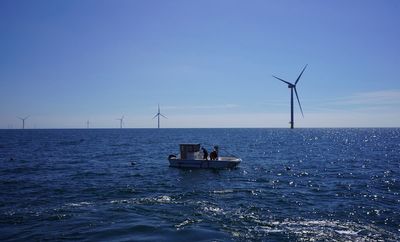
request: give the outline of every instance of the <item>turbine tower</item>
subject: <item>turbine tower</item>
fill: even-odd
[[[287,87],[291,89],[291,115],[290,128],[293,129],[294,127],[294,115],[293,94],[293,90],[294,90],[300,109],[302,116],[304,117],[303,111],[301,106],[297,91],[296,86],[300,79],[303,73],[307,66],[306,64],[305,66],[296,80],[294,84],[291,83],[275,76],[272,76],[275,78],[287,84],[289,86]]]
[[[115,120],[119,120],[120,122],[120,128],[124,127],[123,126],[123,122],[124,116],[123,116],[120,118]]]
[[[90,125],[90,123],[88,119],[86,122],[86,128],[89,129]]]
[[[25,129],[25,120],[26,120],[31,116],[26,116],[25,118],[17,117],[18,118],[22,121],[22,129]]]
[[[158,112],[153,118],[153,119],[157,117],[158,117],[158,128],[160,128],[160,116],[161,116],[167,119],[167,117],[162,114],[161,115],[159,103],[158,105]]]

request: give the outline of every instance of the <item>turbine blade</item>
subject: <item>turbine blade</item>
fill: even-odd
[[[302,75],[304,71],[308,65],[307,63],[298,77],[295,83],[295,86],[297,84]]]
[[[273,77],[289,85],[294,85],[292,84],[291,83],[284,80],[273,75]]]
[[[302,109],[298,95],[296,87],[294,87],[295,92],[298,103],[303,117],[304,118],[303,110]]]
[[[157,113],[152,119],[156,118],[159,114]]]
[[[169,119],[167,117],[160,113],[161,116],[167,119]]]

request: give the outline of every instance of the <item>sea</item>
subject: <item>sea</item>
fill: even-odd
[[[125,129],[0,130],[0,241],[400,241],[400,129],[396,128],[294,129],[223,129]],[[167,156],[179,153],[179,143],[199,143],[210,151],[217,144],[221,153],[236,155],[243,160],[236,169],[211,170],[207,169],[182,169],[169,167]]]

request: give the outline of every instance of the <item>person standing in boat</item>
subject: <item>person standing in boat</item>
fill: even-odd
[[[218,146],[214,146],[214,150],[210,153],[210,160],[218,160]]]
[[[203,147],[201,148],[203,152],[203,158],[204,160],[208,160],[208,151]]]

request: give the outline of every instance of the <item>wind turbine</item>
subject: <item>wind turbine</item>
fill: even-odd
[[[21,120],[22,120],[22,129],[25,129],[25,120],[26,120],[31,116],[26,116],[25,118],[17,117],[18,118]]]
[[[124,116],[120,117],[122,118],[116,119],[120,121],[120,128],[124,127],[123,126],[123,122]]]
[[[90,123],[88,119],[86,122],[86,128],[89,129],[90,125]]]
[[[158,128],[160,128],[160,116],[161,116],[167,119],[167,117],[162,114],[161,115],[159,103],[158,105],[158,112],[153,118],[153,119],[157,117],[158,117]]]
[[[287,84],[289,86],[287,87],[291,89],[291,115],[290,128],[293,129],[294,127],[294,114],[293,95],[293,90],[294,90],[300,109],[302,116],[304,117],[303,111],[301,106],[297,91],[296,86],[302,75],[307,66],[306,64],[305,66],[296,80],[294,84],[291,83],[275,76],[272,76],[275,78]]]

